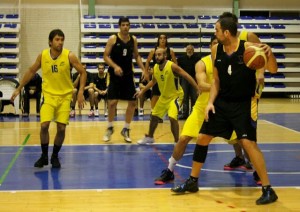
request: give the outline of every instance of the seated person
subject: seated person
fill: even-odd
[[[90,117],[94,116],[94,94],[92,74],[88,72],[87,73],[87,77],[86,84],[84,90],[84,95],[85,99],[89,99],[90,105],[90,111],[88,115]],[[77,98],[77,94],[79,87],[79,82],[80,76],[77,72],[72,75],[73,85],[73,92],[72,97],[71,108],[70,117],[75,117],[75,109]],[[87,65],[83,64],[84,68],[86,68],[86,66]]]
[[[109,76],[108,78],[109,73],[105,73],[105,65],[102,63],[101,62],[98,66],[98,73],[96,74],[94,74],[93,83],[94,81],[94,92],[95,90],[94,96],[95,94],[94,98],[95,102],[94,101],[95,107],[95,115],[96,117],[99,116],[99,112],[98,107],[99,102],[103,99],[104,101],[104,116],[107,116],[107,92],[108,84]]]
[[[42,85],[42,79],[39,74],[36,73],[32,79],[24,86],[24,92],[23,97],[24,103],[23,107],[24,111],[23,116],[28,116],[30,112],[30,98],[35,98],[36,100],[36,115],[39,116],[40,110],[41,89]]]
[[[11,95],[14,91],[19,85],[19,83],[17,80],[17,79],[0,75],[0,112],[2,113],[4,110],[4,106],[10,105],[14,107],[14,111],[15,113],[8,112],[8,115],[19,115],[19,98],[16,98],[14,102],[11,102],[10,97]]]

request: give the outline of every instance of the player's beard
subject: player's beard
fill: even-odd
[[[160,65],[164,63],[164,60],[159,60],[161,61],[156,61],[157,64]]]

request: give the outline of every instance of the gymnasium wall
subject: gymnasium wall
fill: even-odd
[[[22,0],[21,11],[21,37],[20,41],[21,45],[21,67],[20,71],[21,75],[35,61],[36,57],[43,49],[48,47],[48,36],[50,31],[55,28],[60,28],[64,31],[66,38],[65,47],[79,55],[80,49],[80,11],[79,0]],[[201,14],[208,15],[218,15],[225,11],[232,11],[232,0],[210,0],[206,1],[198,0],[192,0],[184,1],[184,6],[181,0],[153,0],[149,1],[109,0],[95,0],[96,4],[96,14],[119,15],[181,15],[197,15]],[[240,9],[247,10],[282,10],[282,0],[254,0],[250,1],[244,0],[240,0]],[[17,12],[15,10],[18,0],[0,0],[0,13]],[[284,0],[285,7],[284,10],[296,10],[300,11],[300,5],[299,0]],[[82,0],[83,6],[82,8],[83,14],[87,14],[88,8],[88,0]]]

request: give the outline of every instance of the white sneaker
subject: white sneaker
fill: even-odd
[[[71,118],[75,117],[75,110],[71,110],[70,115]]]
[[[105,110],[104,116],[107,117],[108,116],[108,112],[106,111]]]
[[[94,110],[90,110],[89,115],[88,113],[88,117],[93,117],[94,115]]]
[[[103,141],[107,142],[110,141],[111,138],[111,134],[112,135],[114,131],[113,127],[109,127],[108,129],[107,127],[106,133],[103,137]]]
[[[100,110],[96,109],[94,115],[95,117],[99,117],[99,111]]]
[[[144,110],[142,109],[140,109],[138,115],[140,116],[144,116]]]
[[[133,142],[132,141],[129,135],[129,129],[125,128],[123,128],[121,132],[121,134],[124,138],[125,142],[129,143]]]
[[[145,136],[143,139],[137,141],[138,144],[141,145],[145,145],[152,144],[156,141],[153,140],[155,139],[150,137]]]

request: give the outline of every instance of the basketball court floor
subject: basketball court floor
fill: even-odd
[[[115,124],[115,131],[111,141],[106,143],[101,140],[106,128],[106,118],[102,116],[88,119],[87,115],[78,116],[70,120],[70,124],[67,128],[65,143],[60,153],[62,169],[52,169],[50,165],[43,168],[34,168],[33,164],[39,157],[41,153],[39,142],[39,118],[32,114],[28,118],[5,116],[0,116],[0,211],[140,211],[198,211],[202,210],[211,211],[300,211],[300,111],[299,102],[287,99],[262,99],[260,105],[260,113],[258,125],[258,140],[266,160],[270,179],[279,197],[276,203],[264,206],[256,206],[255,201],[261,194],[260,189],[253,180],[252,172],[234,171],[224,171],[222,167],[234,157],[233,147],[217,137],[209,147],[208,156],[199,180],[200,191],[196,193],[183,195],[176,195],[170,191],[170,188],[182,182],[189,176],[195,142],[191,142],[183,158],[176,167],[174,183],[158,186],[154,185],[153,181],[167,165],[174,146],[169,122],[167,118],[159,125],[155,134],[156,143],[152,145],[140,146],[135,143],[147,132],[149,121],[149,114],[142,117],[135,117],[131,125],[131,132],[132,144],[126,144],[119,134],[123,126],[124,114],[118,114]],[[51,146],[56,131],[55,124],[51,123],[50,134]],[[181,128],[185,121],[180,121]]]

